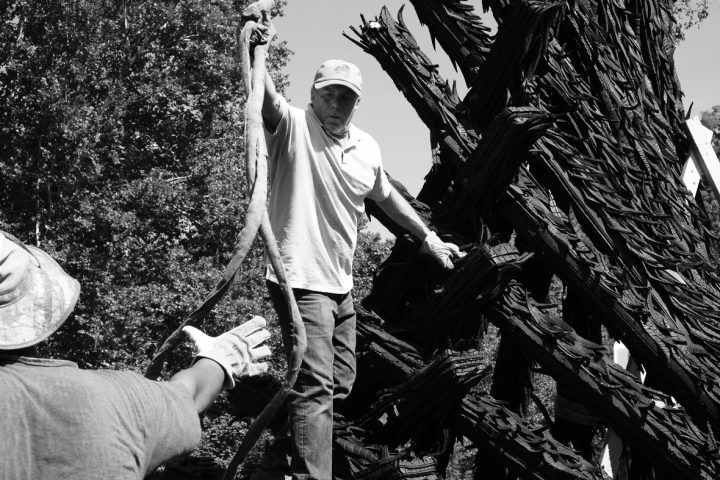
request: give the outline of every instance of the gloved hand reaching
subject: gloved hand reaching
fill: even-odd
[[[234,387],[236,378],[255,375],[266,372],[268,368],[267,362],[256,362],[256,360],[269,356],[271,352],[267,345],[261,345],[271,336],[266,327],[266,322],[263,317],[255,316],[250,320],[217,337],[211,337],[194,327],[188,325],[181,330],[192,339],[197,351],[194,361],[200,358],[212,359],[222,367],[225,373],[225,381],[222,389],[230,389]]]
[[[433,260],[445,269],[450,270],[454,268],[452,260],[462,258],[467,254],[460,251],[459,247],[452,243],[442,241],[435,232],[431,231],[426,237],[423,242],[420,250],[421,254],[430,256]]]

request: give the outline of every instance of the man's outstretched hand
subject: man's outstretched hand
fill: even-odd
[[[181,330],[192,340],[197,350],[196,358],[207,358],[213,360],[219,364],[225,372],[225,381],[222,389],[230,389],[235,386],[235,378],[260,374],[267,371],[268,365],[264,362],[256,362],[256,360],[269,356],[271,352],[268,346],[263,343],[270,338],[270,332],[266,328],[266,322],[263,317],[255,316],[250,320],[217,337],[211,337],[194,327],[188,325]]]
[[[423,242],[420,250],[421,254],[429,256],[439,265],[446,270],[452,270],[454,267],[453,260],[458,260],[464,258],[466,253],[460,251],[459,247],[452,243],[444,242],[438,237],[436,233],[431,231],[426,237]]]

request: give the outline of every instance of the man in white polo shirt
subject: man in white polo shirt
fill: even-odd
[[[447,269],[453,268],[452,259],[462,255],[455,245],[443,242],[425,226],[414,210],[391,185],[383,171],[380,148],[371,136],[351,124],[351,120],[360,102],[362,83],[359,67],[341,60],[328,60],[317,70],[311,90],[311,102],[305,110],[291,106],[276,91],[268,74],[262,113],[268,142],[271,191],[269,209],[270,223],[277,240],[289,283],[293,289],[307,332],[308,346],[296,385],[288,400],[292,478],[328,480],[332,478],[332,440],[333,406],[348,396],[354,380],[356,368],[355,347],[355,315],[352,296],[352,259],[356,247],[358,222],[364,211],[364,200],[369,197],[392,219],[424,243],[421,249]],[[291,324],[272,267],[267,265],[268,286],[280,316],[286,353],[291,352],[292,342]],[[263,478],[259,470],[254,478]]]

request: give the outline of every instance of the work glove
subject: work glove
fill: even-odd
[[[269,356],[271,352],[267,345],[261,345],[271,336],[266,327],[266,322],[263,317],[255,316],[250,320],[217,337],[211,337],[194,327],[190,326],[183,327],[182,331],[188,335],[193,342],[197,350],[193,363],[200,358],[212,359],[220,365],[226,374],[223,389],[232,389],[235,385],[235,378],[256,375],[267,371],[268,365],[264,362],[256,362],[256,360]]]
[[[241,14],[241,22],[254,21],[259,23],[268,19],[270,15],[270,12],[275,2],[271,0],[261,0],[254,2],[246,7]]]
[[[444,242],[439,238],[435,232],[431,231],[425,238],[420,249],[421,254],[430,256],[433,260],[446,270],[452,270],[454,267],[452,260],[462,258],[467,254],[460,251],[459,247],[452,243]]]
[[[275,2],[268,0],[260,0],[250,5],[244,9],[241,15],[241,26],[248,22],[254,22],[256,25],[252,35],[251,42],[252,45],[263,44],[269,44],[276,34],[276,30],[270,18],[270,9]],[[240,32],[241,28],[236,31],[236,37]]]

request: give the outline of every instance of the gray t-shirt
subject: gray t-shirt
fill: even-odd
[[[200,422],[190,394],[183,386],[167,382],[154,382],[132,372],[81,370],[73,362],[22,357],[8,357],[0,355],[0,480],[93,480],[139,480],[161,463],[177,455],[191,451],[200,441]]]

